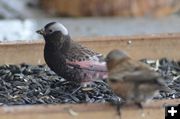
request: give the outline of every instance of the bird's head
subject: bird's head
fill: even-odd
[[[62,24],[57,22],[51,22],[46,25],[45,26],[45,27],[41,29],[36,31],[37,33],[44,36],[49,35],[51,35],[56,32],[59,32],[63,35],[68,35],[68,31],[66,27]]]
[[[62,48],[68,49],[64,47],[68,47],[68,43],[70,42],[70,37],[67,29],[63,24],[56,22],[51,22],[46,25],[45,26],[45,27],[37,31],[36,32],[44,37],[44,39],[47,45],[50,47],[53,46],[51,47],[56,47],[56,45],[59,49]]]
[[[127,53],[121,50],[116,49],[111,51],[107,54],[105,61],[106,59],[107,64],[107,68],[110,69],[115,66],[116,66],[116,64],[126,59],[129,59],[129,57]]]
[[[46,25],[45,26],[45,27],[41,29],[36,31],[37,33],[43,36],[46,42],[60,42],[62,43],[66,40],[64,39],[68,39],[70,38],[69,35],[67,28],[62,24],[57,22],[51,22]]]

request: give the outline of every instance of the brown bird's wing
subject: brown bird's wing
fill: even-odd
[[[131,60],[127,60],[122,63],[121,63],[114,68],[111,72],[111,76],[109,77],[112,77],[114,79],[121,80],[129,82],[140,83],[156,83],[158,78],[160,78],[160,75],[156,72],[152,70],[146,65],[136,61],[129,59]]]
[[[158,87],[158,89],[168,92],[172,92],[172,91],[167,85],[165,82],[165,81],[160,75],[160,74],[150,69],[150,67],[145,64],[144,64],[140,62],[136,62],[135,66],[130,68],[134,69],[129,72],[123,75],[122,80],[126,82],[132,82],[136,84],[153,85],[157,85]],[[134,64],[134,61],[130,62]]]
[[[153,72],[152,73],[149,69],[149,71],[139,71],[129,72],[128,74],[124,75],[122,79],[125,81],[137,83],[157,83],[157,79],[161,77],[157,74],[159,73]]]
[[[128,63],[126,67],[128,68],[124,70],[124,76],[122,77],[124,81],[128,81],[132,82],[130,81],[137,83],[157,83],[157,79],[160,78],[160,74],[159,74],[156,72],[152,70],[151,70],[149,66],[140,62],[132,60],[130,60],[126,62]]]
[[[108,77],[111,79],[124,82],[130,82],[139,84],[146,83],[157,83],[157,79],[160,78],[159,75],[158,76],[156,72],[154,75],[154,73],[143,71],[136,71],[132,72],[128,71],[124,71],[126,72],[121,72],[112,74]]]
[[[138,79],[140,75],[141,75],[145,76],[140,72],[143,71],[148,71],[150,70],[149,67],[142,65],[141,64],[141,63],[135,61],[130,59],[126,59],[126,60],[121,61],[109,71],[110,77],[111,78],[115,80],[115,79],[119,80],[123,80],[125,78],[126,80],[128,76],[129,81],[130,80],[135,78]],[[144,77],[140,78],[143,79],[144,79]]]

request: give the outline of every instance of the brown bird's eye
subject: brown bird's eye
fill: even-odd
[[[111,83],[116,83],[119,82],[115,79],[109,79]]]

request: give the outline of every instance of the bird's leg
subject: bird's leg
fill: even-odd
[[[119,104],[117,106],[117,113],[120,117],[121,116],[121,112],[120,108],[123,106]]]
[[[142,103],[138,102],[135,102],[135,104],[138,108],[143,109],[143,107]]]
[[[121,107],[125,104],[121,102],[120,104],[120,101],[117,105],[117,109],[116,107],[117,111],[117,113],[121,118]]]

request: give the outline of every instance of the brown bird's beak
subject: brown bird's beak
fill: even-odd
[[[41,35],[45,35],[46,34],[44,30],[45,29],[39,29],[41,30],[37,30],[36,32]]]

